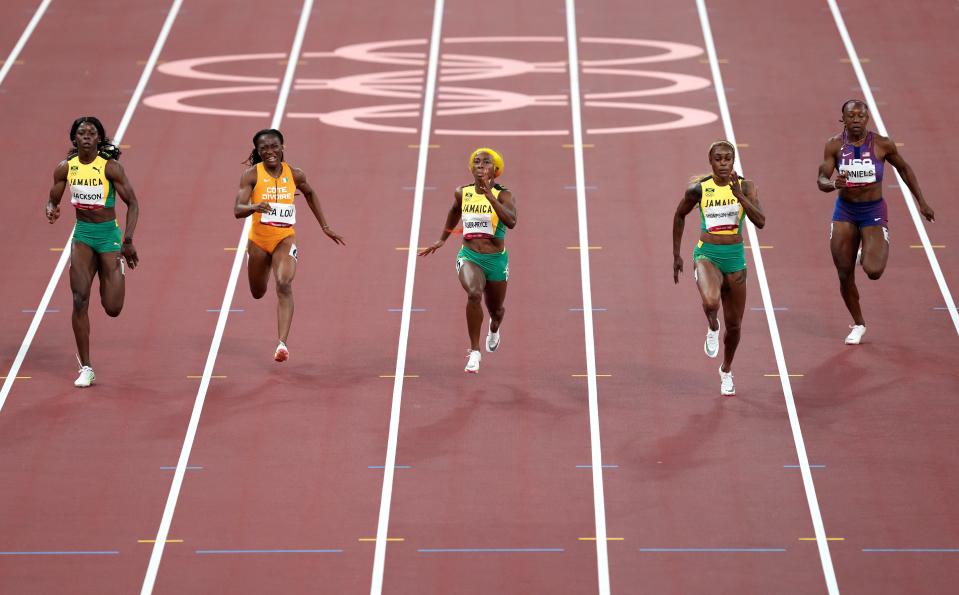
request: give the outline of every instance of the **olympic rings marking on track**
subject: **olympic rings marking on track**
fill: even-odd
[[[328,125],[359,130],[398,133],[417,133],[417,128],[402,125],[403,120],[418,120],[424,81],[426,39],[409,39],[352,44],[327,52],[303,52],[303,60],[336,60],[412,68],[322,78],[298,77],[294,83],[294,91],[330,91],[342,94],[400,100],[398,103],[352,107],[325,112],[288,112],[287,118],[313,119]],[[581,60],[583,76],[600,83],[604,77],[661,82],[662,86],[610,92],[584,92],[583,108],[598,110],[632,110],[666,115],[669,119],[650,123],[648,114],[641,123],[586,129],[588,134],[613,134],[669,130],[708,124],[719,119],[713,112],[694,108],[634,101],[638,98],[676,94],[710,88],[711,80],[694,75],[631,68],[640,65],[688,59],[703,54],[701,47],[674,42],[633,39],[585,37],[580,39],[584,47],[642,50],[649,53],[606,59]],[[444,52],[441,57],[436,119],[542,107],[566,107],[569,103],[568,93],[531,95],[517,91],[460,85],[454,83],[532,76],[566,74],[566,61],[530,62],[511,58]],[[200,57],[168,62],[157,67],[160,72],[173,77],[235,84],[230,86],[186,90],[157,94],[143,99],[146,105],[159,109],[203,115],[268,118],[268,111],[216,105],[206,98],[228,99],[230,105],[242,104],[245,96],[258,93],[274,93],[281,77],[229,73],[235,71],[266,70],[264,61],[281,62],[287,57],[283,52]],[[500,129],[436,128],[435,135],[525,136],[569,135],[569,129]],[[472,51],[486,43],[501,48],[505,43],[563,44],[564,37],[463,37],[443,39],[447,46],[469,44]]]

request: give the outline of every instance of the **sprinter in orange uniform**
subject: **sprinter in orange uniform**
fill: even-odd
[[[260,299],[266,292],[271,271],[275,279],[278,302],[277,308],[279,341],[273,359],[278,362],[286,361],[290,355],[286,343],[288,339],[294,307],[292,288],[298,255],[295,240],[296,211],[294,201],[296,190],[301,192],[325,234],[337,244],[345,244],[343,238],[331,230],[324,217],[318,200],[303,171],[284,162],[284,137],[276,128],[257,131],[253,138],[253,148],[248,161],[251,167],[242,174],[234,206],[235,217],[242,218],[253,215],[248,244],[248,275],[251,292],[255,299]]]

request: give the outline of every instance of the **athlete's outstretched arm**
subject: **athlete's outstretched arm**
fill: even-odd
[[[116,192],[127,207],[126,225],[124,229],[124,236],[121,253],[132,270],[138,265],[138,257],[133,244],[133,239],[139,215],[139,204],[133,188],[126,175],[123,166],[117,161],[112,159],[107,161],[105,171],[106,178],[114,184]]]
[[[701,199],[701,186],[697,183],[689,186],[678,205],[674,215],[673,226],[673,254],[674,260],[673,267],[674,283],[678,283],[679,273],[683,271],[683,261],[680,255],[682,237],[685,224],[685,217],[694,209]]]
[[[57,220],[60,214],[59,205],[67,183],[67,160],[63,160],[56,167],[53,175],[54,181],[49,193],[49,199],[45,210],[48,221],[52,224]]]
[[[455,228],[461,218],[462,210],[462,187],[458,187],[454,192],[454,200],[452,206],[448,212],[445,224],[439,240],[429,246],[418,252],[418,256],[424,256],[432,253],[442,247]]]
[[[344,239],[333,231],[325,220],[319,201],[314,191],[306,179],[305,173],[300,168],[292,168],[293,177],[297,189],[301,191],[315,217],[320,224],[323,231],[331,240],[340,245],[345,245]]]
[[[918,180],[912,168],[904,159],[892,139],[877,136],[877,141],[884,150],[886,160],[894,166],[915,198],[921,214],[930,222],[934,221],[934,211],[925,201],[919,186]]]
[[[252,194],[256,184],[257,178],[256,168],[252,167],[242,173],[234,207],[234,214],[236,218],[244,218],[249,216],[255,212],[266,213],[270,211],[270,205],[266,202],[262,202],[255,205],[252,204]]]

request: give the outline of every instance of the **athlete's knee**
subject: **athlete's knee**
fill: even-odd
[[[107,315],[111,317],[118,317],[122,310],[123,306],[122,304],[116,305],[110,305],[104,304],[104,310]]]
[[[704,296],[702,301],[704,310],[708,313],[712,313],[718,311],[720,306],[720,300],[719,296]]]
[[[492,319],[498,320],[502,320],[505,314],[505,307],[500,307],[498,308],[492,309],[491,308],[489,312]]]
[[[88,310],[89,300],[89,292],[83,292],[73,291],[72,295],[73,299],[73,310],[78,312],[82,312]]]
[[[874,280],[878,280],[882,275],[884,271],[884,267],[871,266],[865,263],[863,267],[865,273],[869,279]]]
[[[726,334],[727,336],[731,335],[738,336],[741,331],[742,325],[741,321],[730,321],[726,321]]]
[[[278,295],[286,297],[292,296],[293,292],[293,285],[292,280],[278,280],[276,284],[276,290]]]
[[[481,290],[467,289],[467,298],[468,302],[472,303],[481,304],[483,297],[483,293]]]

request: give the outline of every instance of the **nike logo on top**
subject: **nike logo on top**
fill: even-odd
[[[851,152],[849,153],[842,153],[842,157],[849,157],[853,155],[853,153]]]
[[[874,218],[874,221],[879,221],[882,219],[880,218]]]

